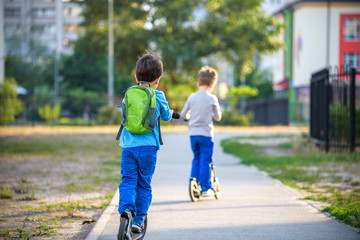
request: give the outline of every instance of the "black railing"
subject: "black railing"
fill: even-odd
[[[356,102],[360,104],[360,87],[356,85],[356,77],[357,73],[355,69],[348,71],[338,70],[336,67],[331,73],[327,68],[312,74],[310,94],[310,136],[312,141],[320,145],[324,146],[326,151],[332,150],[337,151],[347,151],[354,152],[357,143],[360,144],[360,126],[356,126],[356,115],[360,116],[360,108],[356,109]]]
[[[278,99],[272,99],[253,101],[248,104],[247,111],[252,111],[254,114],[254,122],[260,125],[289,125],[288,110],[288,98],[280,98]]]

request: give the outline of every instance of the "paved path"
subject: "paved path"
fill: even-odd
[[[203,240],[211,239],[220,240],[243,239],[254,240],[258,239],[265,240],[294,240],[298,239],[315,240],[351,240],[360,239],[360,234],[346,226],[320,212],[304,200],[296,200],[301,196],[295,191],[260,172],[256,168],[238,164],[239,160],[233,156],[223,153],[220,146],[220,139],[232,136],[228,133],[216,133],[216,142],[214,154],[214,160],[216,171],[221,183],[222,198],[218,201],[213,198],[202,199],[196,203],[191,202],[188,195],[188,184],[192,155],[187,134],[169,134],[164,136],[164,145],[159,153],[156,172],[153,178],[153,201],[148,214],[149,224],[145,240]],[[114,199],[97,224],[87,239],[116,239],[119,221],[119,215],[117,211],[117,199]]]

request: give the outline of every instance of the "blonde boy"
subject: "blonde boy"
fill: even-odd
[[[214,132],[213,119],[217,121],[221,121],[221,112],[217,97],[211,93],[213,90],[217,82],[217,74],[216,70],[208,66],[203,66],[198,73],[198,81],[197,83],[199,90],[188,97],[184,107],[181,112],[182,117],[189,120],[189,131],[191,146],[194,156],[192,163],[191,178],[196,178],[201,186],[202,190],[202,196],[210,196],[214,194],[210,180],[211,167],[214,144],[213,137],[214,139]]]

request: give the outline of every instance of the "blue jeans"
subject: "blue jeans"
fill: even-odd
[[[192,163],[191,176],[197,179],[201,186],[202,191],[206,191],[212,187],[210,179],[211,171],[211,167],[213,151],[214,144],[212,141],[211,137],[201,136],[190,136],[191,146],[194,156]]]
[[[151,203],[152,195],[151,180],[155,170],[157,155],[157,146],[138,146],[140,147],[124,148],[122,152],[121,168],[122,180],[119,186],[120,198],[118,211],[120,213],[127,209],[131,210],[134,214],[133,218],[134,222],[142,223]]]

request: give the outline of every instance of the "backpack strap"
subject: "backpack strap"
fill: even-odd
[[[162,136],[161,135],[160,122],[160,115],[158,119],[159,125],[159,141],[160,145],[163,145]]]
[[[119,140],[122,133],[124,127],[122,123],[116,137],[116,140]]]

